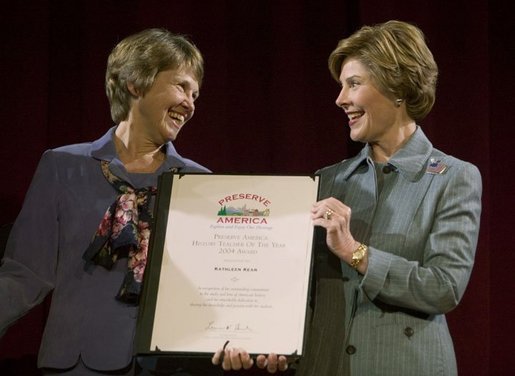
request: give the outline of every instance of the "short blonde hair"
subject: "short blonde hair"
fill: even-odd
[[[373,26],[364,26],[349,37],[341,40],[329,58],[329,69],[333,77],[339,81],[343,61],[348,57],[355,58],[367,67],[374,81],[382,92],[393,99],[404,99],[408,114],[415,121],[421,121],[431,110],[435,101],[435,95],[438,72],[438,67],[431,52],[426,44],[424,35],[420,29],[413,25],[402,21],[393,20]]]
[[[165,29],[153,28],[141,31],[124,39],[115,46],[108,58],[105,82],[106,93],[110,103],[112,120],[117,123],[127,119],[130,107],[131,94],[128,89],[128,83],[132,83],[137,90],[146,93],[150,88],[159,72],[170,69],[177,69],[185,67],[191,68],[200,87],[204,73],[204,63],[202,55],[195,45],[184,36],[172,33]]]

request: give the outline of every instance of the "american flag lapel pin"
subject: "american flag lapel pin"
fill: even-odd
[[[438,160],[434,158],[430,158],[428,167],[427,168],[426,172],[432,174],[442,174],[446,171],[447,167],[448,166],[440,161],[442,160]]]

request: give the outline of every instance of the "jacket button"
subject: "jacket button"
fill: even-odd
[[[382,168],[382,170],[384,174],[388,174],[394,170],[394,167],[388,164],[386,165]]]
[[[354,354],[356,352],[356,348],[352,345],[348,345],[346,349],[346,353],[350,355]]]
[[[407,327],[404,329],[404,333],[408,338],[412,336],[413,336],[414,332],[414,331],[411,327]]]

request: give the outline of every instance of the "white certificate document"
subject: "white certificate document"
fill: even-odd
[[[151,245],[149,264],[145,272],[143,300],[138,325],[138,348],[140,352],[201,353],[213,353],[228,341],[230,347],[242,347],[252,354],[271,353],[301,356],[303,351],[307,308],[311,274],[314,229],[310,217],[310,211],[318,196],[319,176],[231,175],[201,174],[171,174],[160,182],[156,214],[156,224]]]

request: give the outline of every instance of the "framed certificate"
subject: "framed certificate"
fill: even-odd
[[[309,213],[318,196],[319,176],[233,175],[188,173],[184,174],[166,173],[160,177],[155,212],[155,222],[146,269],[136,335],[136,353],[144,355],[210,356],[228,340],[231,347],[242,347],[252,354],[267,354],[272,352],[289,356],[302,356],[304,347],[306,318],[311,276],[314,231]]]

